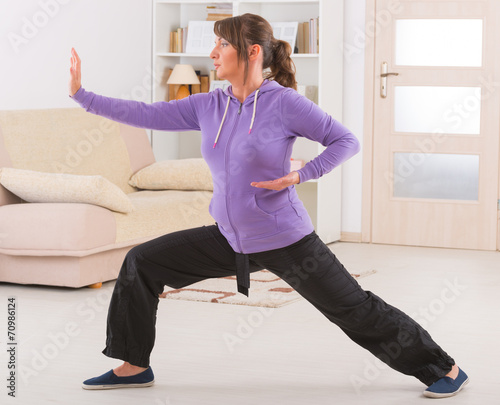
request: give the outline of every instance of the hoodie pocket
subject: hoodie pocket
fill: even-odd
[[[266,235],[270,235],[278,232],[276,215],[268,213],[261,209],[257,203],[255,194],[247,195],[231,206],[234,213],[234,222],[240,236],[245,239],[252,239],[261,237]]]

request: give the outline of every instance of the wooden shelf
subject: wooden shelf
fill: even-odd
[[[343,40],[343,2],[328,0],[238,0],[233,1],[185,0],[153,0],[153,44],[152,65],[156,77],[153,81],[153,102],[165,100],[166,89],[164,69],[172,68],[177,63],[189,63],[205,74],[214,67],[209,55],[200,54],[167,52],[169,43],[169,32],[187,26],[190,20],[204,20],[206,16],[206,6],[217,2],[232,3],[233,16],[249,12],[261,15],[271,22],[297,21],[302,22],[319,16],[319,53],[311,54],[292,54],[296,70],[296,78],[299,85],[312,85],[318,87],[318,104],[326,112],[336,119],[342,118],[342,51],[340,45]],[[309,213],[318,234],[324,242],[329,243],[340,239],[341,169],[337,169],[332,173],[317,180],[312,180],[297,186],[297,190]],[[193,157],[201,157],[200,151],[201,135],[197,133],[163,133],[153,130],[153,147],[157,160]],[[307,162],[315,158],[324,149],[321,145],[300,137],[295,143],[293,157]]]
[[[155,55],[159,57],[186,57],[201,58],[205,58],[209,57],[209,55],[203,54],[183,53],[161,52],[157,52]],[[317,53],[306,54],[302,53],[303,54],[300,53],[296,54],[292,54],[292,58],[309,58],[313,59],[319,57],[319,54]]]

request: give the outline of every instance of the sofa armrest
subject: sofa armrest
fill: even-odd
[[[73,255],[101,247],[114,244],[116,239],[116,222],[112,212],[104,208],[88,204],[68,203],[26,203],[24,204],[11,204],[0,207],[0,252],[17,255],[37,255],[41,256],[54,255]]]
[[[22,201],[21,199],[6,189],[0,184],[0,206],[11,204],[21,203]],[[2,167],[12,167],[12,163],[4,143],[3,134],[2,128],[0,126],[0,171]]]

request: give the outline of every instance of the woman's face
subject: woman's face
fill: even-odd
[[[231,81],[241,74],[238,61],[237,50],[229,42],[222,38],[216,37],[215,46],[210,54],[210,58],[214,60],[214,66],[217,72],[217,76],[221,79],[223,79]]]

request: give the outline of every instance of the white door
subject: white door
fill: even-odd
[[[377,16],[385,16],[375,38],[375,72],[373,154],[372,241],[377,243],[496,250],[497,220],[500,90],[498,37],[499,38],[499,1],[450,1],[444,0],[412,1],[376,0]]]

